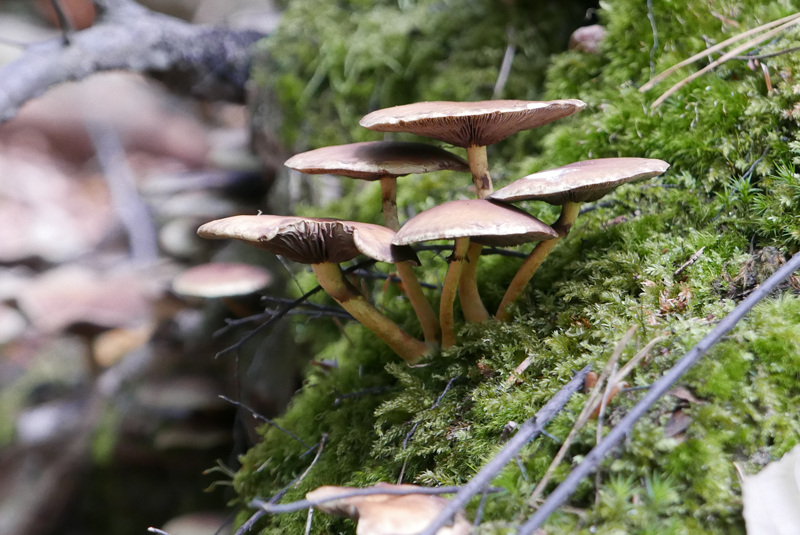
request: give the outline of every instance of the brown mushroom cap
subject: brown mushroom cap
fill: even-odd
[[[398,495],[376,494],[338,499],[314,506],[326,514],[348,517],[358,522],[356,535],[410,535],[421,532],[447,505],[449,500],[438,496],[415,494]],[[437,535],[465,535],[469,533],[471,526],[466,520],[463,511],[459,511],[455,516],[452,524],[444,527],[437,531]],[[313,501],[329,498],[359,489],[348,487],[324,486],[306,494],[307,499]],[[397,489],[412,491],[420,487],[415,485],[378,483],[374,488]]]
[[[55,332],[83,324],[104,328],[125,327],[137,327],[152,320],[152,310],[147,283],[129,275],[104,276],[88,269],[75,266],[66,266],[49,271],[28,284],[17,296],[19,307],[35,327],[44,332]]]
[[[228,297],[251,294],[268,286],[272,280],[271,274],[264,268],[248,264],[236,263],[209,263],[190,268],[174,278],[172,284],[172,288],[175,293],[182,296],[212,298],[221,297]]]
[[[383,132],[405,132],[441,140],[460,147],[492,145],[517,132],[542,126],[582,110],[587,105],[579,99],[543,101],[499,100],[471,102],[450,102],[446,101],[414,103],[375,111],[361,118],[360,125],[371,130]]]
[[[300,263],[311,264],[346,262],[361,254],[382,262],[395,263],[405,261],[419,262],[410,247],[397,247],[391,243],[395,233],[388,228],[372,224],[332,219],[269,215],[235,216],[206,223],[197,230],[201,237],[212,239],[237,239]]]
[[[466,172],[470,169],[466,161],[456,155],[434,146],[422,143],[377,141],[325,147],[295,155],[284,163],[287,167],[309,174],[332,174],[367,180],[378,180],[384,177],[396,177],[445,170]]]
[[[669,164],[661,160],[640,158],[605,158],[578,162],[557,168],[528,175],[491,194],[489,199],[507,202],[527,200],[539,200],[555,205],[561,205],[567,202],[590,202],[598,200],[624,183],[650,178],[662,174],[669,168]]]
[[[395,237],[393,243],[397,245],[407,245],[426,241],[470,237],[474,242],[485,245],[510,246],[556,238],[557,234],[553,229],[528,213],[512,206],[476,199],[451,201],[425,211],[406,222]]]

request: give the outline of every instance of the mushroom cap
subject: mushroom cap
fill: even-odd
[[[348,517],[358,522],[356,535],[411,535],[421,532],[448,504],[449,500],[438,496],[419,494],[393,495],[378,494],[338,499],[315,506],[318,510],[331,515]],[[455,516],[453,523],[440,529],[436,535],[467,535],[472,527],[466,520],[463,511],[459,511]],[[306,494],[306,498],[312,501],[331,497],[358,489],[350,487],[323,486]],[[374,488],[401,489],[411,491],[419,487],[415,485],[405,484],[398,485],[383,483],[377,483]]]
[[[268,286],[272,280],[271,273],[264,268],[248,264],[238,263],[210,263],[192,267],[176,276],[172,283],[172,289],[176,294],[184,296],[210,298],[249,295]]]
[[[552,228],[526,212],[509,205],[482,200],[480,199],[451,201],[427,210],[408,220],[396,235],[393,243],[397,245],[406,245],[426,241],[470,237],[474,242],[485,245],[510,246],[556,238],[557,234]]]
[[[384,177],[396,177],[445,170],[468,172],[470,167],[463,159],[447,151],[429,144],[402,142],[376,141],[325,147],[295,155],[284,163],[287,167],[309,174],[332,174],[367,180],[378,180]]]
[[[582,110],[587,104],[575,98],[566,100],[538,101],[500,100],[469,102],[454,102],[442,101],[413,103],[375,111],[361,118],[360,125],[371,130],[383,132],[405,132],[441,140],[460,147],[492,145],[517,132],[539,127]]]
[[[101,328],[136,327],[151,321],[153,313],[150,300],[153,296],[147,287],[149,283],[131,275],[103,275],[79,266],[66,266],[48,271],[27,285],[17,296],[19,307],[36,329],[45,332],[55,332],[82,325],[89,325]]]
[[[419,262],[411,247],[400,247],[393,245],[394,231],[380,225],[323,218],[269,215],[235,216],[206,223],[197,230],[201,237],[212,239],[237,239],[300,263],[309,264],[346,262],[361,254],[382,262],[395,263],[405,261]]]
[[[624,183],[650,178],[662,174],[669,168],[669,164],[661,160],[641,158],[607,158],[577,162],[557,168],[528,175],[492,193],[488,198],[499,201],[509,202],[527,200],[539,200],[555,205],[562,205],[568,202],[589,202],[598,200]]]

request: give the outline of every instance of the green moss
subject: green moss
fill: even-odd
[[[326,432],[330,439],[318,464],[286,501],[322,484],[362,485],[399,479],[427,485],[464,483],[497,451],[504,424],[529,418],[586,362],[601,367],[626,329],[638,324],[638,337],[622,358],[664,331],[670,335],[628,379],[631,385],[647,385],[660,376],[778,264],[770,246],[789,254],[800,248],[800,179],[793,169],[800,152],[795,114],[800,53],[766,59],[775,90],[768,95],[762,71],[734,61],[688,85],[653,113],[648,106],[669,83],[645,95],[636,89],[649,78],[653,37],[644,1],[616,0],[603,5],[599,16],[609,32],[601,55],[565,52],[550,57],[545,79],[543,57],[519,52],[506,91],[510,98],[581,98],[590,105],[580,116],[532,133],[516,136],[492,150],[490,162],[501,184],[522,174],[591,157],[644,156],[663,158],[673,164],[668,174],[648,185],[626,185],[607,199],[613,203],[582,215],[571,233],[550,255],[516,308],[514,323],[461,326],[458,345],[419,368],[407,368],[381,343],[357,325],[346,325],[348,340],[324,321],[298,326],[303,337],[318,341],[319,358],[338,358],[339,367],[326,374],[315,368],[280,423],[313,445]],[[710,353],[683,381],[705,404],[691,404],[666,396],[636,427],[629,439],[601,466],[601,487],[584,481],[570,503],[583,512],[561,511],[550,519],[547,533],[744,534],[734,460],[753,472],[800,441],[800,297],[786,285]],[[330,2],[299,0],[291,3],[281,32],[264,46],[271,53],[259,74],[265,104],[275,97],[286,109],[279,125],[288,146],[315,146],[374,137],[356,127],[359,116],[373,108],[416,100],[488,98],[505,45],[505,27],[511,19],[495,2]],[[797,2],[666,0],[653,3],[660,44],[654,57],[658,72],[705,47],[701,35],[718,42],[740,31],[798,10]],[[235,482],[241,501],[273,495],[309,465],[304,447],[274,429],[264,428],[264,441],[247,453]],[[559,447],[544,436],[530,444],[493,482],[507,491],[488,500],[482,532],[496,532],[531,513],[523,504]],[[418,211],[448,199],[468,197],[466,177],[438,172],[400,182],[400,205]],[[348,184],[346,196],[330,207],[303,207],[303,213],[379,221],[377,186]],[[521,259],[485,256],[479,268],[480,291],[490,309],[496,306]],[[419,332],[407,303],[393,288],[383,293],[378,282],[370,287],[376,302],[410,331]],[[582,430],[550,486],[556,485],[595,443],[594,423]],[[557,439],[566,437],[585,398],[577,395],[547,429]],[[271,517],[263,523],[263,533],[300,532],[305,514]],[[431,253],[421,253],[424,280],[435,284],[442,279],[446,262]],[[666,437],[663,427],[679,406],[692,420],[683,437]],[[612,426],[642,395],[634,391],[614,398],[607,420]],[[353,532],[352,524],[316,515],[315,532]],[[517,36],[536,34],[543,17],[513,18]],[[763,53],[797,45],[798,35],[790,31],[762,49]],[[524,207],[547,222],[556,218],[554,208],[533,203]],[[519,382],[509,381],[510,373],[527,357],[534,359]],[[676,276],[676,269],[704,246],[704,253]],[[534,46],[551,53],[555,32]],[[536,11],[549,3],[522,3],[515,9]],[[436,408],[431,408],[454,376],[456,380]],[[372,391],[335,402],[342,393]]]

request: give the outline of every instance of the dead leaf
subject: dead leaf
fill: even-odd
[[[702,405],[707,403],[706,402],[696,397],[689,389],[682,385],[678,385],[678,386],[669,391],[668,394],[679,399],[686,401],[690,403]]]
[[[691,423],[692,419],[689,415],[685,413],[680,408],[672,413],[671,417],[667,422],[664,429],[664,435],[668,438],[682,439],[685,432]]]
[[[780,460],[769,464],[756,475],[745,474],[741,466],[734,464],[739,475],[743,498],[743,514],[748,535],[800,535],[800,445],[795,447]]]
[[[322,512],[337,516],[345,516],[357,521],[356,535],[412,535],[420,532],[431,522],[448,503],[447,499],[437,496],[417,494],[399,495],[377,494],[375,495],[351,497],[327,502],[316,506]],[[453,523],[438,530],[437,535],[467,535],[472,527],[466,519],[462,510],[456,515]],[[349,487],[324,486],[306,494],[306,498],[313,501],[335,496],[357,489]],[[379,483],[373,488],[409,489],[421,488],[414,485],[406,484],[398,485]]]

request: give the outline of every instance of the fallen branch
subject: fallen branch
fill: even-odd
[[[705,337],[697,344],[664,375],[651,386],[647,393],[609,433],[584,459],[552,493],[531,518],[518,530],[517,535],[532,535],[549,517],[560,506],[570,497],[582,479],[591,473],[605,456],[630,432],[634,424],[690,369],[715,344],[734,328],[737,323],[757,304],[766,297],[784,280],[800,267],[800,254],[795,254],[790,260],[769,278],[727,316]]]
[[[563,409],[573,394],[582,388],[586,377],[592,366],[588,365],[579,372],[552,398],[531,418],[524,423],[498,454],[485,465],[456,495],[440,513],[432,523],[418,535],[435,535],[439,529],[449,523],[456,513],[468,503],[471,498],[481,492],[491,481],[517,454],[526,444],[540,434],[548,422]]]
[[[194,25],[173,17],[153,12],[130,0],[108,0],[96,3],[99,14],[97,23],[86,30],[70,33],[68,43],[63,36],[27,46],[21,57],[0,69],[0,123],[12,118],[23,104],[64,82],[80,80],[98,72],[120,70],[149,73],[177,92],[205,99],[244,102],[244,87],[249,75],[252,45],[265,35],[257,32]]]

